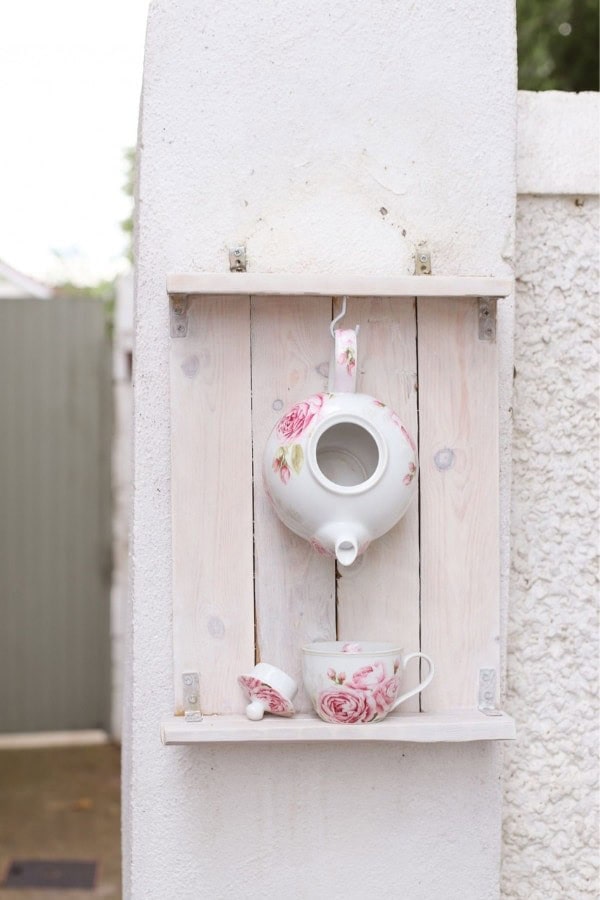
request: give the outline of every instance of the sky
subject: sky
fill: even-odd
[[[123,151],[135,145],[143,65],[143,54],[148,0],[1,0],[0,15],[0,259],[27,274],[53,283],[68,280],[92,284],[125,269],[127,241],[119,223],[130,214],[131,202],[122,191],[128,173]]]

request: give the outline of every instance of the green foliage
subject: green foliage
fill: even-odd
[[[597,0],[517,0],[517,19],[519,74],[519,88],[527,90],[599,91],[599,9]]]
[[[131,199],[131,210],[129,216],[120,223],[122,229],[125,233],[128,239],[128,246],[126,255],[133,266],[134,262],[133,229],[134,231],[134,201],[136,170],[136,148],[128,148],[124,153],[124,157],[127,164],[127,174],[125,183],[123,189],[125,195]]]
[[[116,296],[116,288],[115,279],[110,280],[103,280],[91,285],[79,285],[69,281],[62,282],[55,285],[56,292],[62,296],[82,298],[88,298],[101,300],[103,304],[106,322],[107,333],[111,336],[113,331],[114,315]]]
[[[67,281],[55,285],[56,291],[64,296],[99,299],[106,303],[114,296],[115,290],[115,280],[103,280],[91,285],[80,285]]]

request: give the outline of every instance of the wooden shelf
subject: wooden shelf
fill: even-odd
[[[243,715],[205,716],[201,722],[186,721],[183,717],[174,717],[164,720],[161,725],[161,738],[164,745],[173,745],[194,743],[281,742],[320,742],[324,741],[383,742],[462,742],[486,740],[511,740],[516,736],[514,719],[503,713],[498,716],[488,716],[477,710],[459,710],[441,713],[394,714],[379,723],[350,725],[325,723],[314,715],[297,715],[289,719],[266,715],[261,722],[250,721]]]
[[[440,276],[434,275],[389,277],[318,274],[310,275],[279,273],[176,273],[167,275],[167,292],[171,295],[246,295],[317,296],[382,297],[480,297],[499,298],[508,296],[513,291],[513,282],[511,278],[480,276]]]

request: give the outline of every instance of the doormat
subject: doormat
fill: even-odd
[[[42,888],[55,889],[66,888],[91,890],[95,887],[97,866],[96,862],[63,860],[13,860],[10,865],[4,880],[0,885],[1,888]]]

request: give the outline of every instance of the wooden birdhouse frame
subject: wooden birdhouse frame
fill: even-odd
[[[496,302],[513,291],[507,278],[418,276],[392,278],[231,272],[226,274],[172,274],[166,279],[170,306],[171,475],[173,572],[174,711],[162,724],[162,739],[167,744],[226,741],[466,741],[514,738],[514,722],[499,710],[500,633],[498,357],[495,336]],[[419,443],[419,496],[401,522],[348,568],[339,568],[282,525],[267,502],[260,473],[263,450],[271,428],[288,406],[326,387],[331,345],[329,325],[342,296],[349,296],[346,323],[360,326],[358,389],[392,405]],[[378,724],[329,725],[316,717],[302,688],[294,702],[298,712],[291,720],[268,716],[258,723],[247,720],[237,678],[262,660],[280,667],[301,682],[301,646],[311,640],[399,640],[407,651],[420,649],[433,657],[437,673],[429,688]],[[407,676],[406,689],[419,682],[417,665]]]

